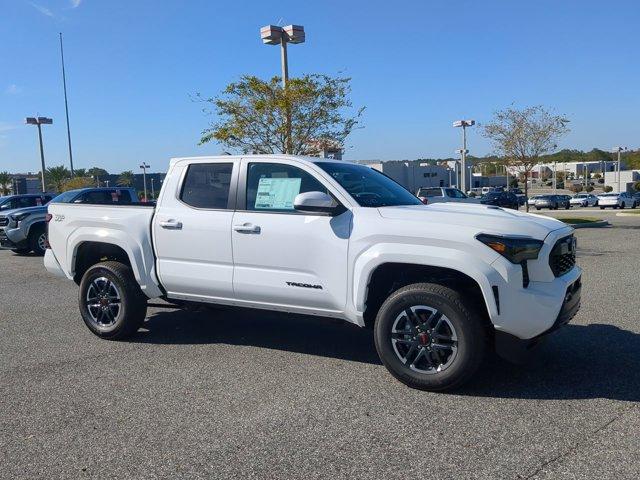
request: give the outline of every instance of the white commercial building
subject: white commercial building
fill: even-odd
[[[640,170],[620,170],[618,179],[618,172],[614,171],[607,171],[605,174],[605,186],[609,186],[612,187],[614,192],[635,192],[633,185],[640,180]]]
[[[367,165],[383,173],[402,185],[415,194],[420,187],[444,186],[450,186],[450,182],[455,184],[455,177],[453,172],[446,167],[423,162],[418,160],[414,161],[365,161],[359,162]]]

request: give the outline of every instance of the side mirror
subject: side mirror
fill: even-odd
[[[324,213],[331,214],[335,213],[341,208],[331,196],[323,192],[313,191],[299,194],[295,197],[293,206],[295,210],[306,212]]]

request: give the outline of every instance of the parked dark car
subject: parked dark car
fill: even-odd
[[[40,194],[25,194],[4,196],[0,196],[0,212],[4,213],[5,211],[14,210],[22,208],[32,207],[46,205],[51,199],[55,197],[55,194],[47,193],[42,193]]]
[[[53,199],[51,203],[74,203],[106,205],[117,204],[134,204],[140,202],[135,189],[126,187],[97,187],[95,188],[87,188],[72,190],[62,193]]]
[[[558,199],[558,206],[561,208],[570,209],[571,207],[571,199],[572,197],[568,195],[555,195]]]
[[[562,204],[562,200],[556,195],[540,195],[536,196],[534,204],[536,210],[540,210],[544,208],[547,208],[551,210],[557,210],[560,206]]]
[[[517,210],[519,206],[519,202],[517,197],[515,194],[508,192],[489,192],[481,197],[480,202],[481,204],[499,206],[499,207],[515,209]]]

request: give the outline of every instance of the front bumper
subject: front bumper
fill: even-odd
[[[527,359],[532,351],[550,334],[570,322],[579,310],[581,301],[581,290],[582,284],[581,275],[565,289],[563,302],[559,312],[552,325],[547,329],[534,337],[527,339],[522,339],[512,334],[498,330],[495,331],[495,351],[502,357],[510,361],[517,363],[521,363]]]
[[[17,249],[24,248],[28,247],[28,240],[23,236],[21,230],[17,228],[13,229],[6,228],[2,229],[0,227],[0,248],[5,249]]]
[[[0,229],[0,249],[17,249],[26,247],[26,244],[15,243],[9,239],[4,229]],[[25,243],[27,242],[22,242]]]

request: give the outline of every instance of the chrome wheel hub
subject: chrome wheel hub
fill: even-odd
[[[38,242],[37,242],[39,247],[42,251],[46,250],[47,246],[47,240],[45,232],[38,237]]]
[[[119,290],[110,280],[105,277],[98,277],[92,281],[87,291],[86,299],[85,299],[88,312],[92,320],[98,328],[104,329],[113,326],[117,321],[121,312],[121,299]]]
[[[443,371],[450,367],[457,355],[458,340],[456,331],[452,323],[443,313],[432,307],[421,305],[408,307],[396,317],[392,327],[391,340],[394,351],[402,363],[416,372],[427,374],[435,374]]]

